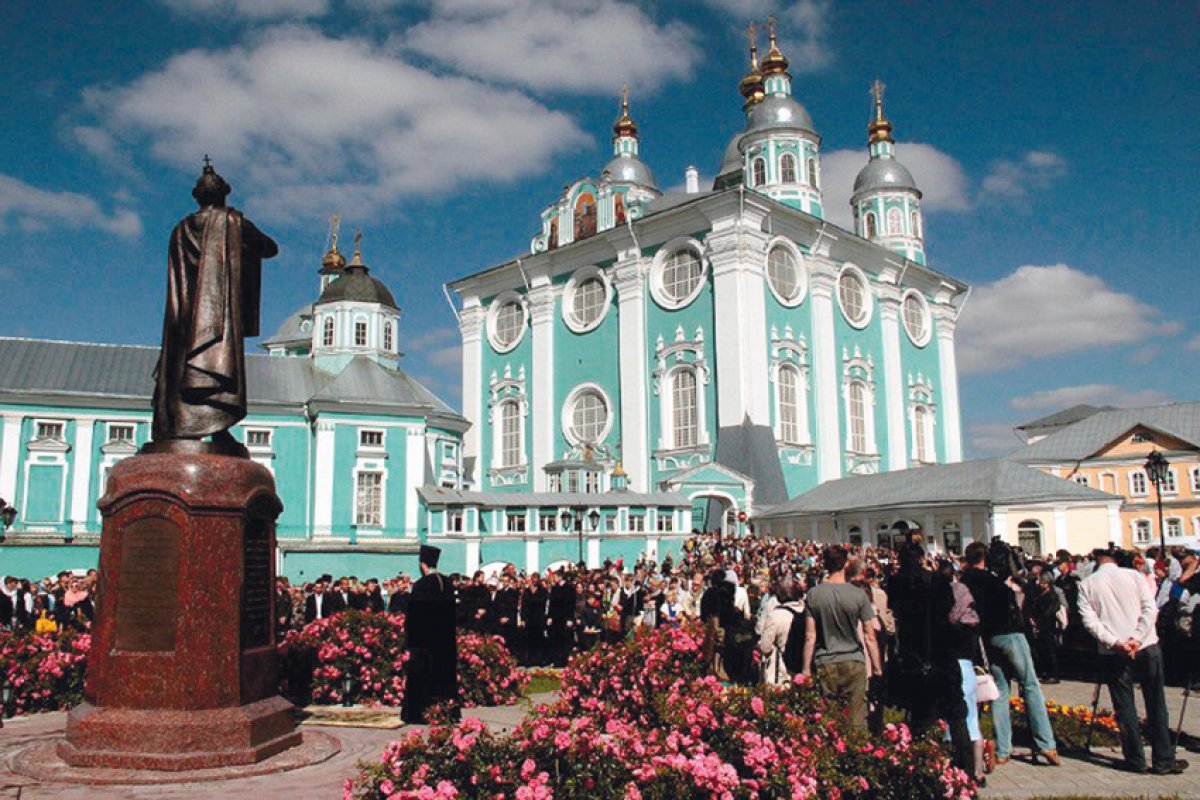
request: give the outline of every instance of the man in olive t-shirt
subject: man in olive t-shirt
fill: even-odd
[[[803,674],[810,677],[815,664],[818,687],[826,699],[846,701],[851,723],[863,730],[867,730],[867,704],[866,695],[868,674],[875,674],[879,662],[875,647],[875,637],[862,634],[875,615],[870,599],[863,590],[846,582],[845,571],[848,555],[845,547],[833,546],[826,549],[822,558],[828,577],[809,592],[807,597],[806,630]]]

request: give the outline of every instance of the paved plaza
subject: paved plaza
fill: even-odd
[[[0,734],[0,800],[58,800],[126,798],[133,800],[175,800],[240,796],[277,796],[295,800],[340,798],[344,780],[354,774],[357,761],[376,759],[387,744],[408,730],[305,725],[305,730],[318,730],[339,740],[342,750],[325,762],[297,770],[248,778],[200,783],[166,783],[137,786],[78,786],[40,782],[16,773],[11,765],[21,750],[60,736],[66,721],[64,712],[8,720]],[[1180,751],[1180,757],[1189,758],[1195,766],[1183,775],[1166,777],[1127,774],[1105,765],[1120,754],[1113,748],[1097,748],[1095,761],[1066,756],[1062,768],[1033,766],[1017,757],[993,773],[981,797],[1019,800],[1044,796],[1070,796],[1079,795],[1150,798],[1165,797],[1200,798],[1200,755]],[[493,730],[500,731],[513,727],[524,716],[529,706],[472,709],[470,713],[484,720]],[[1061,703],[1082,704],[1090,703],[1091,685],[1066,681],[1059,686],[1047,687],[1049,696]],[[1200,737],[1200,699],[1189,703],[1184,731]],[[1180,688],[1168,691],[1168,702],[1174,724],[1184,697]],[[1102,693],[1102,706],[1108,706],[1107,691]]]

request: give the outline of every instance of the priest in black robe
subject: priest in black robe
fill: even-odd
[[[409,656],[406,666],[406,686],[402,709],[402,721],[411,724],[424,724],[427,709],[434,704],[457,700],[457,658],[455,593],[451,581],[436,571],[441,549],[424,544],[420,549],[420,570],[423,576],[413,585],[405,620],[406,648]]]
[[[161,353],[155,373],[152,436],[155,442],[212,437],[218,446],[230,447],[234,442],[227,430],[245,417],[247,402],[245,372],[244,337],[258,335],[262,260],[277,255],[278,245],[235,209],[225,207],[229,186],[208,162],[191,193],[201,208],[178,223],[171,235],[169,253],[168,284]]]

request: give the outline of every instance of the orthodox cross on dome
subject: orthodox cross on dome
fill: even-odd
[[[882,104],[886,86],[881,80],[877,79],[870,86],[869,93],[874,101],[874,113],[873,118],[868,127],[869,143],[874,144],[878,142],[893,142],[892,135],[892,124],[884,116]]]
[[[212,162],[208,154],[205,154],[203,158],[204,166],[207,167],[211,167]]]
[[[758,29],[755,23],[751,22],[747,28],[746,32],[749,48],[753,58],[757,53],[757,39]]]
[[[884,93],[886,89],[886,85],[880,80],[876,79],[872,84],[868,93],[874,98],[876,108],[881,110]]]
[[[621,103],[621,115],[613,125],[614,141],[623,137],[636,138],[637,134],[637,126],[629,114],[629,86],[627,82],[622,86]],[[636,149],[632,149],[629,155],[636,155]],[[615,154],[621,154],[619,147]]]
[[[335,213],[330,218],[329,243],[329,248],[332,252],[337,250],[338,239],[341,219],[340,215]]]

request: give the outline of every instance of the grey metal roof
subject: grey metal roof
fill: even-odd
[[[1089,458],[1136,427],[1143,426],[1180,440],[1193,447],[1200,448],[1200,403],[1182,403],[1134,409],[1117,409],[1102,411],[1072,424],[1008,456],[1010,460],[1020,462],[1050,462],[1079,461]]]
[[[398,310],[396,302],[391,292],[383,282],[369,275],[366,268],[351,266],[325,288],[317,302],[319,304],[342,301],[350,301],[380,304]]]
[[[790,95],[770,95],[747,111],[747,122],[745,130],[746,134],[777,130],[802,130],[815,133],[811,117],[803,105]]]
[[[311,326],[313,316],[311,304],[306,304],[288,316],[271,337],[260,342],[260,347],[265,348],[273,346],[301,345],[312,340]],[[303,324],[306,319],[309,323],[309,330],[303,330]]]
[[[153,373],[160,352],[158,347],[83,343],[0,337],[0,400],[6,395],[44,395],[53,397],[144,399],[148,410],[154,386]],[[310,402],[369,404],[421,413],[436,413],[463,419],[432,392],[398,368],[387,367],[365,356],[355,356],[340,373],[320,371],[311,357],[285,357],[247,354],[246,362],[249,402],[301,405]]]
[[[1086,404],[1079,404],[1019,426],[1015,429],[1035,433],[1044,433],[1051,429],[1057,429],[1080,421],[1102,411],[1115,410],[1112,406],[1097,407]]]
[[[622,506],[645,507],[690,507],[691,501],[679,492],[642,493],[627,491],[613,491],[600,493],[534,492],[482,492],[443,488],[437,486],[425,485],[418,490],[429,505],[452,505],[479,506],[492,508],[549,506],[558,507],[615,507]]]
[[[608,172],[613,182],[638,184],[645,187],[657,189],[657,184],[653,173],[647,165],[637,157],[624,154],[620,154],[609,161],[604,170]]]
[[[721,427],[714,461],[754,480],[753,501],[756,506],[770,506],[788,501],[788,494],[775,438],[774,432],[769,426],[751,423],[748,418],[740,425]]]
[[[771,509],[762,516],[769,517],[837,512],[844,513],[882,508],[981,503],[1004,505],[1057,501],[1071,502],[1116,500],[1120,498],[1003,458],[952,463],[845,478],[826,482],[809,491]]]
[[[740,133],[733,136],[725,149],[717,175],[723,175],[737,170],[743,168],[743,158],[740,146],[742,134]]]
[[[855,196],[861,192],[877,189],[899,189],[915,191],[920,197],[920,193],[910,172],[897,159],[890,157],[879,157],[870,159],[857,175],[853,191]]]

